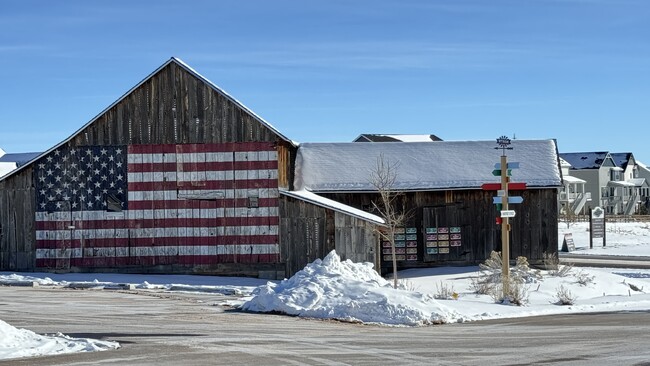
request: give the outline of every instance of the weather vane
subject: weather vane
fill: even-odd
[[[511,139],[504,135],[496,139],[497,143],[499,146],[494,148],[497,149],[502,149],[503,151],[503,155],[505,155],[505,150],[511,150],[514,148],[510,147],[511,143]]]

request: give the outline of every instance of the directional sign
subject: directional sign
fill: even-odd
[[[509,196],[508,199],[508,203],[514,204],[518,204],[523,202],[523,198],[520,196]],[[493,197],[493,203],[496,204],[500,204],[502,200],[502,197],[496,196],[497,197]]]
[[[501,190],[501,183],[485,183],[481,185],[482,190],[491,190],[496,191]],[[508,184],[508,189],[511,190],[527,190],[526,183],[517,183],[511,182],[509,183]]]
[[[501,172],[503,172],[499,169],[496,169],[492,171],[492,175],[497,176],[501,176]],[[507,176],[511,176],[512,171],[511,169],[507,169],[507,173],[506,171]]]
[[[516,214],[514,210],[501,210],[500,213],[502,218],[515,217]]]
[[[517,183],[512,182],[508,183],[508,189],[511,190],[526,190],[527,188],[526,183]]]
[[[507,164],[507,168],[510,169],[519,169],[520,165],[520,163],[518,162],[508,162]],[[501,169],[501,162],[500,164],[499,162],[494,164],[494,168],[497,169]]]

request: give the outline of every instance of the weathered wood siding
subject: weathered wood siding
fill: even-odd
[[[280,203],[280,257],[285,262],[286,276],[290,277],[315,259],[322,258],[335,248],[334,237],[334,221],[329,217],[334,216],[327,209],[292,197],[281,196]]]
[[[280,240],[281,256],[286,264],[286,275],[290,276],[303,269],[305,265],[312,262],[316,259],[321,259],[334,249],[342,260],[350,259],[355,262],[371,262],[378,268],[379,263],[376,247],[378,243],[377,238],[374,233],[375,226],[367,221],[307,202],[290,197],[282,196],[280,204]]]
[[[35,222],[34,215],[35,209],[34,196],[35,192],[32,182],[32,168],[28,168],[8,180],[0,181],[0,270],[33,270],[35,261]]]
[[[379,240],[377,234],[375,233],[376,225],[355,217],[338,212],[336,212],[334,217],[335,221],[335,248],[342,260],[349,259],[354,262],[370,262],[378,269],[380,265],[379,244]]]
[[[406,227],[417,228],[417,259],[400,261],[399,266],[403,268],[433,265],[458,264],[474,264],[482,262],[489,257],[491,251],[501,251],[501,227],[496,224],[497,213],[493,200],[496,192],[476,190],[460,190],[456,191],[424,192],[408,192],[403,197],[404,205],[410,214]],[[509,206],[517,212],[516,218],[510,219],[511,229],[510,251],[512,261],[519,256],[526,256],[532,264],[542,261],[543,253],[556,253],[558,248],[557,209],[557,189],[532,189],[525,191],[511,191],[510,195],[521,195],[524,199],[524,203]],[[339,193],[322,195],[358,208],[368,210],[372,207],[372,202],[379,198],[373,193]],[[451,237],[439,241],[437,236],[427,236],[427,228],[458,228],[461,242],[451,247]],[[448,253],[427,254],[427,242],[437,248],[441,241],[449,241],[444,248],[448,248]],[[382,260],[383,268],[391,264]]]
[[[277,190],[290,187],[292,180],[292,158],[295,154],[295,147],[229,97],[215,89],[175,62],[170,62],[82,129],[60,148],[65,149],[94,146],[177,146],[181,149],[185,146],[196,146],[201,144],[266,143],[274,147],[277,161],[277,184],[262,187],[252,186],[253,189],[273,190],[274,204],[277,212]],[[36,211],[34,167],[38,161],[0,182],[0,270],[10,269],[35,270],[36,245],[35,222]],[[186,272],[198,267],[190,263],[180,265],[164,260],[156,265],[160,271]],[[204,272],[223,273],[233,270],[233,266],[225,263],[209,267],[203,266]],[[235,273],[253,274],[256,268],[235,262]],[[140,269],[131,267],[130,271],[147,271],[152,263],[139,265],[135,262]],[[249,225],[250,219],[232,217],[245,225]],[[258,267],[266,270],[277,270],[267,263]],[[247,199],[243,196],[235,196],[234,200]]]

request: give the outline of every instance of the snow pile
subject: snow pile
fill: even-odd
[[[253,297],[241,305],[242,310],[258,312],[275,312],[304,317],[390,325],[418,326],[431,324],[475,321],[491,319],[559,314],[607,311],[647,311],[650,307],[650,271],[642,270],[579,268],[569,268],[562,277],[549,271],[540,271],[534,281],[522,285],[525,295],[524,306],[496,304],[492,295],[476,293],[475,280],[484,274],[476,267],[449,267],[414,269],[399,272],[401,289],[393,289],[391,283],[376,274],[371,263],[353,263],[348,260],[342,262],[334,250],[323,260],[316,260],[292,277],[279,283],[270,282],[253,290]],[[558,293],[563,287],[574,300],[569,306],[558,305]]]
[[[0,319],[0,360],[45,355],[84,352],[101,351],[120,348],[120,344],[116,342],[77,338],[72,338],[59,333],[52,336],[40,335],[28,330],[15,328]]]
[[[341,261],[336,252],[332,251],[323,260],[317,259],[290,278],[277,283],[269,282],[253,291],[253,298],[241,305],[243,310],[258,312],[277,312],[305,317],[333,319],[355,322],[378,323],[393,325],[421,325],[448,322],[446,314],[450,313],[449,309],[441,304],[430,295],[394,288],[374,270],[371,263],[354,263],[349,260]]]

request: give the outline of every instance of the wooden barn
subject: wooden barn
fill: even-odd
[[[371,211],[373,201],[378,201],[379,197],[371,183],[371,173],[376,170],[377,160],[381,155],[386,162],[397,165],[395,190],[402,192],[402,205],[409,215],[408,221],[396,236],[396,251],[399,267],[404,268],[438,265],[456,265],[475,264],[488,258],[492,250],[501,251],[501,226],[495,224],[499,213],[492,201],[498,192],[482,190],[483,183],[498,183],[501,179],[492,175],[496,163],[500,162],[501,150],[496,150],[496,141],[437,141],[405,143],[386,142],[366,143],[306,143],[300,145],[296,159],[295,189],[309,191],[366,211]],[[556,144],[554,140],[513,140],[512,150],[507,150],[508,161],[519,163],[520,168],[512,171],[512,182],[527,183],[527,190],[509,192],[523,198],[523,203],[509,206],[517,213],[510,221],[511,229],[510,252],[513,260],[523,255],[533,263],[541,261],[544,253],[557,253],[557,194],[562,181]],[[377,251],[381,251],[381,261],[384,271],[391,263],[391,251],[389,243],[381,243]]]
[[[279,192],[290,189],[296,146],[271,125],[180,60],[173,57],[67,139],[0,179],[0,270],[92,271],[190,273],[245,275],[280,278],[302,268],[316,252],[292,248],[303,243],[282,241],[280,237],[301,237],[292,233],[280,234],[281,224],[288,229],[297,221],[287,217],[280,218],[280,210],[299,213],[300,196],[281,196]],[[345,210],[339,210],[329,216],[341,225],[360,225],[340,218]]]
[[[380,268],[389,254],[375,232],[384,222],[369,210],[376,196],[369,184],[370,173],[380,153],[401,164],[397,189],[404,191],[403,201],[412,216],[398,239],[397,252],[401,268],[445,264],[472,264],[487,258],[491,250],[500,250],[499,227],[494,224],[497,213],[491,201],[496,192],[480,191],[481,183],[499,181],[490,174],[500,155],[492,142],[466,142],[301,144],[297,145],[256,114],[178,59],[172,58],[65,140],[0,178],[0,271],[110,271],[140,273],[192,273],[255,276],[280,279],[294,274],[310,262],[335,250],[343,259],[370,262]],[[513,173],[513,180],[527,182],[529,189],[518,193],[525,199],[512,223],[512,257],[523,255],[535,261],[544,253],[557,251],[557,188],[562,184],[554,140],[530,141],[515,140],[510,160],[521,162],[521,169]]]

